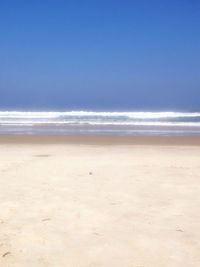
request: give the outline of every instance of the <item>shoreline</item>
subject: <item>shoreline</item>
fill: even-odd
[[[152,136],[77,136],[52,136],[46,135],[48,136],[36,135],[0,135],[0,144],[61,144],[94,145],[144,145],[175,146],[200,146],[200,137],[174,137]]]

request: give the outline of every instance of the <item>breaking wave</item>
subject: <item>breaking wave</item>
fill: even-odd
[[[200,135],[200,112],[175,112],[171,111],[165,112],[112,112],[103,111],[105,112],[89,111],[68,111],[60,112],[56,111],[42,112],[8,111],[0,111],[0,134],[11,133],[20,133],[22,132],[26,134],[29,132],[34,134],[36,131],[41,132],[49,131],[51,133],[58,133],[62,131],[63,134],[66,134],[72,130],[76,133],[76,131],[88,133],[89,131],[102,133],[119,132],[124,134],[140,132],[141,133],[146,131],[145,126],[151,134],[156,132],[161,133],[166,133],[170,131],[172,134],[178,131],[182,134],[191,132]]]

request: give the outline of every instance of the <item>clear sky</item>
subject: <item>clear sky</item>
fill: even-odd
[[[163,0],[157,1],[129,0],[70,0],[54,0],[0,0],[0,109],[107,109],[115,110],[122,109],[132,110],[145,109],[200,109],[200,0]]]

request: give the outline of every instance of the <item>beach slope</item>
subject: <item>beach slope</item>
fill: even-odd
[[[190,139],[186,140],[159,139],[156,146],[156,139],[143,140],[129,139],[111,141],[103,138],[87,140],[69,139],[52,137],[48,139],[34,138],[9,138],[1,137],[0,143],[0,266],[5,267],[101,267],[195,267],[200,266],[200,153],[199,140]]]

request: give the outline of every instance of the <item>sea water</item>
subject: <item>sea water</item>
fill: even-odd
[[[170,111],[160,112],[134,111],[122,112],[114,111],[110,112],[106,111],[0,111],[0,134],[54,135],[133,135],[148,135],[181,136],[200,136],[200,112],[176,112]]]

